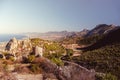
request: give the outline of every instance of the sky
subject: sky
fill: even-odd
[[[34,32],[40,32],[57,31],[61,31],[65,30],[70,31],[80,31],[84,29],[91,29],[95,27],[96,25],[101,24],[111,24],[120,25],[120,0],[0,0],[0,33],[15,33]]]

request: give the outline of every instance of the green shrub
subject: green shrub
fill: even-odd
[[[63,66],[64,64],[62,60],[58,58],[54,58],[54,56],[51,60],[51,61],[59,66]]]
[[[35,55],[29,55],[27,61],[30,62],[34,61],[35,59]]]
[[[39,67],[39,64],[31,64],[30,66],[30,70],[34,73],[41,73],[42,72],[42,68]]]
[[[12,55],[10,58],[11,61],[15,61],[15,59]]]
[[[110,73],[104,74],[100,73],[102,74],[96,74],[95,78],[97,79],[95,80],[118,80],[116,79],[118,78]]]
[[[73,50],[71,49],[66,49],[67,56],[69,56],[69,57],[73,55]]]

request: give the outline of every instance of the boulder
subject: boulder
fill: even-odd
[[[33,52],[35,56],[37,56],[42,57],[43,55],[43,48],[36,46],[33,48]]]

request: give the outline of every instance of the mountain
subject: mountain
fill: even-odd
[[[104,75],[107,75],[107,79],[110,80],[111,79],[115,80],[119,80],[120,78],[120,68],[119,70],[120,64],[119,66],[120,62],[120,27],[119,27],[115,30],[113,30],[106,34],[100,39],[98,40],[94,43],[89,46],[83,48],[80,50],[83,50],[83,52],[77,60],[77,58],[73,60],[77,61],[75,62],[89,69],[95,69],[96,72],[100,73],[104,73]],[[96,76],[97,79],[95,80],[105,80],[105,77],[99,77],[102,75],[98,74],[98,77]],[[90,40],[89,38],[88,42]],[[93,38],[92,40],[94,40]],[[109,79],[108,78],[109,75]]]
[[[82,31],[78,32],[77,32],[73,35],[70,37],[82,37],[86,35],[89,31],[88,29],[83,29]]]
[[[112,24],[110,25],[104,24],[100,24],[98,25],[87,33],[85,36],[87,37],[92,36],[99,35],[106,34],[112,31],[117,29],[119,27]]]
[[[101,39],[99,40],[95,43],[90,46],[89,46],[83,49],[88,50],[90,50],[97,49],[104,46],[109,45],[113,43],[120,43],[120,27],[116,28],[118,29],[112,31],[107,34]]]

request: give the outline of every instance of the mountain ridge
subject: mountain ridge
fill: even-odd
[[[102,24],[98,24],[100,25],[96,25],[96,27],[89,31],[85,36],[86,37],[97,35],[107,34],[108,33],[112,31],[117,29],[118,27],[118,26],[111,24],[112,25]]]
[[[120,43],[120,39],[119,34],[120,36],[120,27],[118,28],[117,29],[112,31],[107,34],[101,39],[99,40],[95,43],[87,47],[83,48],[83,50],[90,50],[97,49],[106,45],[108,45],[114,43]]]

